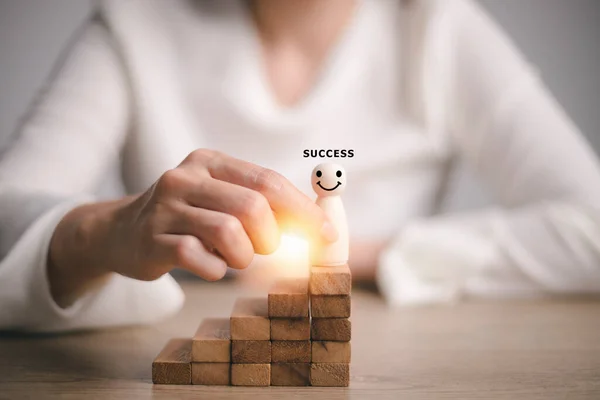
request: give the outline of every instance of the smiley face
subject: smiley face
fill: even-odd
[[[344,192],[346,184],[346,174],[344,169],[340,165],[331,163],[322,163],[315,167],[312,172],[311,179],[312,187],[316,194],[321,197],[328,196],[336,196],[341,194]]]

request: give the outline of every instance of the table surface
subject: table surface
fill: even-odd
[[[279,387],[257,388],[152,385],[151,380],[151,362],[170,337],[191,337],[203,317],[228,316],[235,299],[248,290],[230,282],[211,284],[196,282],[183,282],[187,300],[183,311],[168,321],[149,327],[124,328],[62,335],[27,336],[8,334],[0,335],[0,399],[51,398],[130,399],[139,398],[174,399],[269,398],[344,399],[348,398],[457,399],[509,398],[514,399],[586,398],[600,399],[600,302],[592,299],[543,300],[510,302],[472,302],[455,305],[422,307],[390,310],[374,292],[354,289],[352,311],[353,327],[351,377],[350,388],[285,388]]]

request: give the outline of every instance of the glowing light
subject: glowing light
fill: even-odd
[[[309,243],[302,237],[291,234],[282,234],[279,248],[272,255],[274,263],[275,262],[279,265],[278,272],[283,276],[295,277],[308,275],[309,271]]]
[[[304,257],[308,254],[308,242],[303,238],[295,235],[287,234],[283,234],[281,237],[280,245],[277,251],[280,251],[287,256],[291,258],[296,259]]]

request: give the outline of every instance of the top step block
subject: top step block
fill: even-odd
[[[300,318],[309,316],[308,278],[288,278],[277,281],[270,290],[268,296],[268,309],[269,317],[282,318]]]
[[[311,266],[311,270],[309,284],[309,290],[311,295],[350,295],[351,291],[352,279],[349,266],[347,265],[335,266]]]

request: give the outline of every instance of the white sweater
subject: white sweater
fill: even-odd
[[[58,308],[49,294],[46,267],[48,244],[56,224],[67,211],[79,203],[146,189],[164,171],[177,165],[193,148],[208,147],[277,170],[309,194],[310,171],[319,160],[302,157],[303,149],[354,149],[355,157],[336,160],[345,166],[349,179],[344,201],[353,238],[395,238],[380,259],[377,279],[384,297],[392,304],[453,300],[463,296],[506,296],[600,291],[600,169],[593,152],[504,34],[471,0],[364,1],[321,71],[319,82],[299,104],[292,107],[279,106],[266,82],[259,55],[257,36],[242,1],[118,0],[104,2],[95,17],[81,30],[57,74],[28,117],[17,139],[0,160],[0,329],[57,330],[151,322],[178,311],[184,299],[178,284],[168,275],[150,284],[115,275],[107,284],[67,309]],[[496,196],[497,207],[457,215],[437,216],[439,200],[445,195],[454,160],[461,158],[471,165]]]

